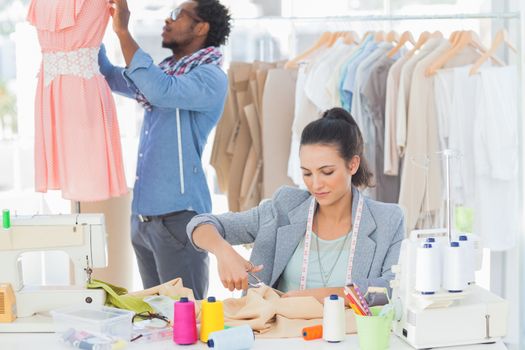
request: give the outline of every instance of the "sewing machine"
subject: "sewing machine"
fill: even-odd
[[[470,284],[466,289],[459,293],[450,293],[442,289],[433,295],[423,295],[415,291],[416,267],[417,261],[416,257],[417,249],[427,238],[432,237],[444,244],[449,243],[449,235],[445,229],[423,230],[412,231],[409,237],[402,242],[399,264],[392,267],[392,271],[396,274],[396,278],[390,282],[394,292],[392,298],[396,311],[396,316],[393,323],[394,333],[416,349],[495,342],[506,335],[507,329],[508,302],[498,296],[474,284]],[[481,245],[478,240],[475,245],[476,270],[480,270],[481,262]]]
[[[90,290],[86,288],[86,282],[91,279],[92,268],[102,268],[107,266],[107,249],[104,216],[100,214],[74,214],[70,215],[59,215],[20,217],[13,217],[11,221],[12,225],[9,229],[0,229],[0,283],[10,283],[14,292],[16,301],[16,313],[17,319],[11,323],[0,323],[0,332],[54,332],[52,320],[47,312],[53,309],[81,303],[103,304],[105,300],[105,292],[101,290]],[[22,273],[21,254],[28,252],[43,252],[46,251],[63,251],[69,256],[74,269],[74,280],[68,286],[24,285]]]

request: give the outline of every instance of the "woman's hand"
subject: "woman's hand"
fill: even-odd
[[[241,256],[230,246],[227,248],[215,253],[218,263],[218,269],[220,277],[224,287],[232,291],[236,289],[239,290],[247,290],[248,286],[248,272],[256,273],[263,269],[263,265],[254,266],[252,263],[246,260]]]
[[[111,7],[110,9],[110,13],[112,17],[113,21],[113,28],[116,34],[120,34],[128,32],[128,27],[130,16],[130,12],[128,7],[127,0],[108,0]]]
[[[311,296],[317,299],[320,303],[324,304],[324,298],[329,296],[332,294],[336,294],[344,298],[343,286],[339,288],[335,287],[333,288],[319,288],[300,290],[289,291],[282,296],[283,298],[288,297],[302,297]]]

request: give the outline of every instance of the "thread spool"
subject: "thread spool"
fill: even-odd
[[[468,239],[467,235],[460,235],[458,238],[460,244],[460,248],[462,248],[464,252],[465,256],[465,272],[467,283],[471,284],[475,283],[475,253],[474,242]]]
[[[346,327],[346,323],[344,305],[344,300],[334,293],[324,299],[323,322],[323,339],[328,342],[339,342],[344,340]]]
[[[196,322],[194,302],[185,297],[181,297],[179,301],[174,303],[174,312],[173,335],[173,340],[176,344],[185,345],[195,344],[198,340]]]
[[[443,287],[451,293],[455,293],[462,292],[467,287],[467,283],[465,273],[465,255],[460,247],[459,242],[451,242],[445,251],[443,282]]]
[[[249,349],[253,346],[255,339],[254,334],[251,327],[247,325],[238,326],[222,330],[209,333],[209,338],[207,342],[209,348],[212,348],[216,350],[242,350]]]
[[[307,327],[303,328],[302,333],[303,339],[306,340],[310,340],[319,339],[323,337],[323,326],[321,325],[317,325],[315,326]]]
[[[10,218],[10,212],[8,209],[4,209],[2,212],[2,226],[4,229],[8,229],[11,227]]]
[[[441,284],[441,273],[440,252],[438,247],[434,246],[430,243],[426,243],[421,247],[417,247],[416,260],[416,273],[415,290],[424,295],[430,295],[439,291]]]
[[[214,297],[208,297],[207,300],[203,300],[201,304],[201,319],[200,340],[203,342],[207,342],[210,333],[224,329],[224,318],[223,305],[221,301],[217,301]]]

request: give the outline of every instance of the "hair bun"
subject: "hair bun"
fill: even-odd
[[[327,110],[323,113],[322,118],[326,118],[332,120],[341,120],[347,122],[352,125],[357,126],[356,122],[350,113],[344,109],[339,107],[337,107]]]

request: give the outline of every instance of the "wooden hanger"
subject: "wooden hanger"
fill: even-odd
[[[366,31],[361,40],[361,43],[365,41],[365,38],[366,40],[369,36],[374,34],[374,32],[372,31]]]
[[[360,40],[358,34],[354,31],[345,31],[343,35],[343,42],[348,45],[355,44],[359,44]]]
[[[409,57],[413,56],[417,50],[418,50],[427,42],[431,35],[428,31],[425,31],[421,33],[413,49],[407,52],[406,56]]]
[[[387,54],[388,59],[389,58],[393,58],[394,55],[408,42],[415,46],[416,44],[412,35],[410,31],[405,31],[400,37],[396,46],[390,50]]]
[[[392,30],[386,34],[385,41],[391,43],[399,43],[400,38],[398,33]]]
[[[456,43],[453,47],[440,56],[426,69],[425,74],[428,77],[433,75],[440,69],[450,60],[468,46],[472,46],[480,52],[483,53],[487,52],[487,50],[481,42],[478,35],[473,31],[464,31],[459,34],[459,38],[455,39]],[[493,56],[491,56],[494,62],[499,63],[499,60]]]
[[[497,50],[501,47],[501,45],[505,44],[513,51],[517,54],[517,51],[513,44],[509,40],[507,30],[503,29],[498,31],[492,43],[491,48],[484,53],[474,64],[470,70],[469,74],[472,75],[476,74],[480,68],[487,60],[495,55]]]
[[[431,65],[429,65],[425,71],[425,76],[429,77],[433,75],[440,69],[449,61],[465,48],[470,45],[475,47],[477,46],[476,39],[474,36],[472,31],[464,31],[459,34],[459,38],[454,40],[456,40],[456,44],[437,58]]]
[[[296,57],[290,60],[285,64],[284,68],[286,69],[297,68],[299,62],[304,60],[316,51],[329,44],[332,37],[333,33],[325,31],[314,44],[314,45]]]
[[[385,41],[385,35],[384,31],[378,31],[374,33],[374,41],[377,43],[384,41]]]

